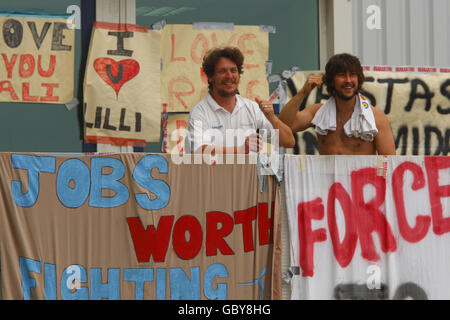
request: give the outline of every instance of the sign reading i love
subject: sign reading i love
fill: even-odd
[[[103,143],[117,145],[126,145],[143,146],[147,142],[158,142],[160,137],[160,116],[161,112],[160,93],[160,30],[149,30],[144,26],[96,22],[94,25],[89,52],[84,86],[85,116],[85,141],[93,143]]]

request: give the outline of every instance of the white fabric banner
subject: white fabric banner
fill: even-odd
[[[450,279],[448,272],[450,265],[450,200],[450,156],[301,156],[285,155],[285,175],[287,210],[289,224],[291,269],[294,274],[291,280],[291,299],[450,299]]]

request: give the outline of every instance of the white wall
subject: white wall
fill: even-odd
[[[446,0],[357,0],[353,0],[352,8],[353,22],[353,53],[359,57],[364,65],[415,66],[450,67],[450,1]]]

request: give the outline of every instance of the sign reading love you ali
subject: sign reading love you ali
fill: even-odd
[[[84,86],[85,116],[85,141],[92,143],[103,143],[117,145],[126,145],[143,146],[147,142],[158,142],[160,138],[160,116],[161,112],[160,93],[160,30],[149,30],[144,26],[96,22],[93,29],[89,52]]]
[[[74,62],[75,30],[68,27],[71,20],[63,16],[51,16],[45,17],[29,15],[24,16],[12,14],[0,17],[0,98],[0,102],[21,102],[30,103],[63,104],[67,103],[73,99],[74,95],[73,89],[74,85]]]

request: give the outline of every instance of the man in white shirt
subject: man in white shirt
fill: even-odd
[[[227,47],[213,49],[206,54],[203,60],[203,70],[208,79],[209,91],[206,97],[195,106],[190,113],[185,144],[187,153],[207,153],[212,155],[221,154],[245,154],[251,151],[258,151],[262,147],[261,136],[257,131],[261,129],[271,130],[276,129],[279,134],[279,145],[286,147],[294,147],[295,139],[290,128],[278,119],[274,113],[271,102],[256,99],[257,103],[238,95],[238,87],[244,59],[243,55],[238,48]]]

